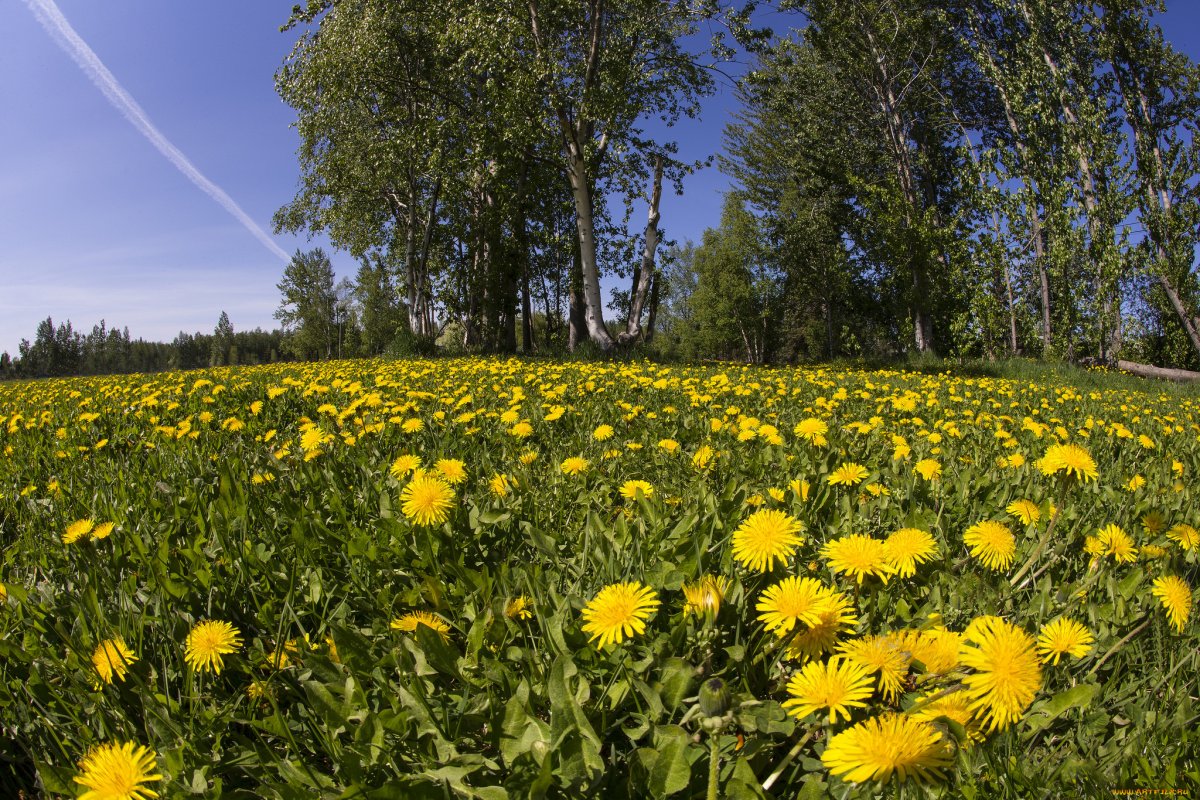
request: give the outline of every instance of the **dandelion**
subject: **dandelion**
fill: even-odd
[[[730,586],[730,580],[722,576],[705,575],[695,583],[685,584],[682,588],[685,598],[685,605],[683,611],[685,615],[692,614],[700,615],[711,612],[715,617],[719,612],[720,606]]]
[[[886,782],[895,774],[901,781],[912,780],[921,784],[944,778],[944,771],[951,766],[953,759],[952,750],[935,727],[927,722],[903,714],[887,713],[879,717],[873,717],[833,736],[822,755],[822,761],[831,773],[848,782],[861,783],[868,781]]]
[[[144,746],[131,742],[102,744],[90,750],[79,763],[80,773],[72,780],[89,790],[79,796],[79,800],[144,800],[160,796],[145,785],[162,780],[162,776],[153,772],[157,767],[155,753]]]
[[[833,591],[815,579],[809,578],[788,577],[764,591],[755,608],[761,612],[758,617],[768,630],[781,637],[793,630],[797,623],[812,627],[820,624],[823,615],[830,607]]]
[[[398,480],[421,467],[421,456],[412,456],[412,453],[404,453],[404,455],[395,457],[397,461],[391,462],[391,468],[388,470],[392,477]]]
[[[880,578],[886,583],[895,570],[890,561],[888,548],[885,542],[866,535],[851,535],[829,541],[822,547],[822,553],[831,569],[837,573],[852,576],[860,586],[866,576],[875,576]]]
[[[582,613],[584,621],[583,630],[591,635],[589,642],[599,640],[599,647],[620,643],[632,635],[644,633],[646,622],[660,603],[654,590],[636,581],[610,585],[604,588],[587,604]]]
[[[490,479],[488,485],[490,494],[498,498],[502,498],[506,496],[510,493],[512,486],[511,481],[508,475],[501,473],[496,473]]]
[[[436,462],[434,466],[434,471],[438,473],[446,483],[452,486],[458,485],[466,480],[467,476],[464,462],[457,459],[441,459]]]
[[[1074,444],[1054,444],[1049,446],[1043,457],[1038,463],[1038,467],[1043,475],[1050,476],[1060,473],[1066,476],[1073,477],[1081,481],[1094,480],[1098,477],[1096,463],[1086,449]]]
[[[937,544],[929,532],[914,528],[903,528],[889,535],[885,542],[885,559],[900,577],[910,577],[914,575],[917,564],[930,560],[938,554]]]
[[[529,422],[525,421],[518,422],[509,429],[509,434],[519,439],[527,438],[533,434],[533,427]]]
[[[798,633],[787,642],[786,649],[787,656],[794,659],[803,659],[816,658],[825,653],[830,652],[836,647],[839,635],[848,628],[856,624],[859,619],[853,613],[853,604],[843,593],[831,593],[827,609],[821,613],[818,623],[807,630]]]
[[[188,634],[185,645],[185,662],[194,669],[201,671],[210,669],[219,675],[223,665],[223,655],[236,652],[242,643],[239,630],[228,622],[217,620],[206,620],[196,624]]]
[[[911,657],[893,637],[874,635],[846,642],[839,646],[839,650],[851,662],[859,665],[872,674],[879,672],[879,692],[889,702],[895,702],[899,695],[907,674]]]
[[[610,439],[614,434],[614,430],[612,426],[607,424],[602,424],[595,429],[592,434],[593,439],[597,441],[604,441]]]
[[[422,420],[418,418],[411,418],[404,420],[401,426],[403,432],[408,433],[415,433],[423,430],[424,424]]]
[[[985,520],[969,527],[963,535],[963,539],[970,549],[971,555],[981,560],[986,567],[997,572],[1007,569],[1011,565],[1015,555],[1015,538],[1010,529],[1002,523],[990,520]]]
[[[867,706],[864,700],[871,696],[874,682],[869,671],[862,666],[839,656],[834,656],[824,663],[815,661],[808,664],[788,682],[787,691],[791,698],[783,703],[784,710],[798,719],[803,719],[811,713],[825,709],[829,709],[829,723],[835,723],[839,714],[849,721],[851,708]]]
[[[854,486],[862,482],[869,474],[865,467],[852,462],[848,462],[838,467],[834,472],[827,477],[827,481],[832,485],[841,485]]]
[[[1191,588],[1185,580],[1177,576],[1172,575],[1157,578],[1153,583],[1152,594],[1159,599],[1161,604],[1166,611],[1169,621],[1178,633],[1182,633],[1183,627],[1189,616],[1193,598]]]
[[[733,557],[748,568],[760,572],[770,572],[776,560],[785,561],[803,540],[799,534],[803,527],[798,520],[780,511],[772,509],[763,509],[756,512],[744,521],[734,533],[732,539]]]
[[[620,487],[619,492],[623,498],[632,502],[640,495],[646,499],[654,495],[654,488],[649,482],[642,480],[628,480]]]
[[[390,628],[394,630],[411,633],[415,632],[418,626],[424,626],[431,629],[440,635],[444,639],[448,639],[450,627],[442,618],[430,612],[422,611],[414,611],[390,621]]]
[[[1179,524],[1168,530],[1167,535],[1169,539],[1178,543],[1182,549],[1186,551],[1196,549],[1200,542],[1200,532],[1193,526],[1186,524]]]
[[[1043,663],[1050,662],[1057,666],[1062,655],[1070,655],[1077,658],[1082,657],[1090,651],[1095,640],[1093,634],[1082,624],[1069,618],[1061,617],[1043,626],[1038,638],[1037,647]]]
[[[709,445],[702,445],[693,456],[692,461],[693,466],[696,470],[701,471],[708,469],[716,455],[714,450]]]
[[[504,612],[505,617],[511,619],[529,619],[532,617],[531,602],[525,595],[521,595],[512,599],[506,604]]]
[[[940,463],[933,459],[922,459],[913,467],[914,471],[927,481],[934,481],[939,479],[942,473],[942,467]]]
[[[801,502],[806,502],[809,497],[811,489],[811,484],[807,481],[800,479],[795,479],[790,482],[788,487]]]
[[[1019,520],[1024,525],[1036,524],[1040,520],[1041,512],[1037,505],[1031,501],[1026,499],[1019,499],[1009,504],[1005,510],[1007,514]]]
[[[570,476],[575,476],[583,474],[588,468],[588,461],[580,457],[570,457],[561,462],[560,468],[563,473]]]
[[[912,660],[923,666],[925,674],[942,675],[957,669],[959,665],[959,654],[963,639],[963,635],[956,632],[938,628],[929,630],[903,630],[891,635],[901,649],[910,654]]]
[[[111,534],[116,524],[110,521],[106,521],[96,525],[90,532],[91,538],[94,540],[101,540],[106,538]]]
[[[1018,720],[1031,703],[1042,682],[1041,672],[1032,637],[1021,629],[997,617],[975,619],[965,634],[966,641],[959,652],[962,665],[973,669],[974,673],[964,678],[973,711],[982,723],[986,720],[988,731],[999,730]]]
[[[68,525],[62,536],[62,541],[66,544],[71,544],[86,536],[91,532],[95,525],[94,520],[90,519],[81,519],[75,521]]]
[[[935,723],[944,718],[956,723],[966,730],[967,738],[964,746],[968,747],[983,740],[984,735],[972,715],[969,698],[965,692],[955,691],[948,694],[936,692],[923,696],[909,713],[915,718],[929,722]]]
[[[1116,562],[1130,563],[1136,561],[1137,549],[1130,536],[1115,524],[1110,524],[1099,530],[1096,538],[1101,546],[1100,556],[1112,556]]]
[[[828,433],[828,425],[823,421],[819,419],[810,417],[803,420],[796,424],[793,430],[794,435],[809,442],[814,445],[819,447],[827,444],[826,434]]]
[[[418,472],[401,492],[401,510],[406,519],[420,526],[439,525],[447,521],[454,497],[454,492],[444,481],[428,473]]]
[[[112,684],[114,679],[123,681],[130,665],[138,660],[121,637],[101,641],[92,654],[91,660],[100,681],[106,684]]]
[[[673,439],[667,438],[659,441],[657,445],[659,448],[669,453],[674,453],[678,450],[680,446],[679,442]]]

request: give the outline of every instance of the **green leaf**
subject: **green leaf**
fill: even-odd
[[[655,728],[655,748],[658,754],[650,770],[647,787],[653,797],[665,797],[685,789],[690,781],[691,770],[687,752],[691,742],[691,737],[682,727],[675,725],[666,725]]]

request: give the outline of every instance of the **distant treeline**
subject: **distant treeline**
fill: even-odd
[[[39,324],[33,341],[22,339],[15,359],[7,352],[0,353],[0,379],[152,372],[241,364],[252,365],[289,359],[283,346],[284,332],[277,330],[234,331],[224,311],[213,334],[180,332],[171,343],[132,339],[127,328],[109,328],[104,319],[87,334],[75,329],[69,320],[56,326],[50,316]]]

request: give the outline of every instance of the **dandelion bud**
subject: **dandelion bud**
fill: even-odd
[[[730,709],[731,701],[729,692],[724,681],[719,678],[712,678],[702,684],[699,694],[699,703],[701,711],[706,717],[721,717]]]

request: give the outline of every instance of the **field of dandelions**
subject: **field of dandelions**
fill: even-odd
[[[900,371],[583,364],[474,358],[430,361],[358,361],[0,384],[0,794],[7,796],[306,798],[863,797],[1099,797],[1130,789],[1200,791],[1200,637],[1193,611],[1200,519],[1195,490],[1200,467],[1200,398],[1175,390],[1106,389]]]

